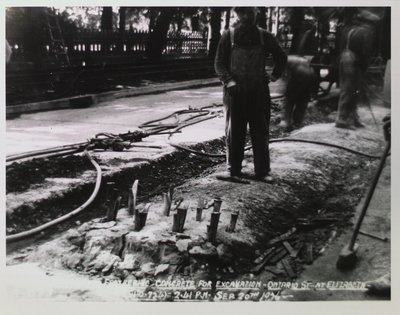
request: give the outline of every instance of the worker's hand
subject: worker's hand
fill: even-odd
[[[226,85],[227,91],[230,96],[234,96],[238,95],[240,89],[238,85],[235,81],[229,81]]]
[[[269,78],[270,81],[273,82],[277,81],[279,79],[273,75],[272,74]]]

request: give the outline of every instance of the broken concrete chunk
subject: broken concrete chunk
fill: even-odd
[[[85,236],[81,233],[74,229],[70,229],[67,233],[66,238],[70,243],[81,248],[85,243]]]
[[[110,265],[112,266],[115,262],[117,262],[121,260],[119,256],[114,255],[107,251],[102,251],[89,263],[88,267],[93,269],[96,270],[101,270],[105,268]]]
[[[154,275],[155,271],[155,264],[151,262],[147,263],[141,266],[141,270],[144,274],[149,275]]]
[[[205,258],[211,258],[216,257],[218,256],[218,252],[216,247],[209,243],[206,243],[206,244],[202,246],[204,247],[196,246],[189,251],[189,254],[196,257]]]
[[[138,260],[136,259],[135,255],[131,254],[126,254],[123,261],[122,262],[118,264],[118,269],[127,270],[137,270],[140,268],[140,264]]]
[[[159,274],[166,272],[169,268],[169,264],[160,264],[162,265],[158,265],[155,271],[154,275],[157,276]]]
[[[163,239],[158,242],[161,246],[161,244],[170,245],[175,245],[176,243],[175,237],[170,237],[167,239]]]
[[[133,274],[135,278],[140,279],[144,278],[144,272],[140,270],[133,273]]]
[[[102,270],[103,275],[104,274],[109,272],[113,268],[114,264],[116,264],[118,260],[117,259],[113,259],[115,260],[109,262]]]
[[[91,224],[87,223],[83,223],[82,225],[77,228],[77,230],[79,233],[83,233],[89,231],[91,228]]]
[[[179,251],[182,252],[186,252],[188,249],[189,245],[191,242],[191,240],[189,239],[182,239],[184,240],[180,240],[176,242],[176,245]]]
[[[107,221],[109,222],[99,223],[92,224],[91,228],[94,229],[107,229],[113,227],[115,224],[116,226],[116,221]]]
[[[75,253],[70,256],[67,256],[65,263],[65,264],[68,268],[73,269],[75,268],[81,263],[83,259],[83,255],[78,253]]]

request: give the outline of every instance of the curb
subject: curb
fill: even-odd
[[[169,83],[157,84],[145,87],[131,88],[119,91],[106,92],[97,94],[88,94],[65,98],[49,101],[30,103],[6,107],[6,118],[11,118],[20,114],[62,109],[75,108],[81,108],[88,107],[94,104],[121,98],[153,94],[162,93],[178,89],[185,89],[205,87],[216,86],[221,84],[218,78],[213,78],[209,79],[202,79],[189,81]]]

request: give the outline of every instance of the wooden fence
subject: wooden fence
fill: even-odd
[[[95,60],[100,61],[103,59],[118,59],[135,58],[140,59],[145,55],[150,34],[146,31],[127,31],[123,33],[112,31],[81,31],[74,34],[64,34],[64,39],[67,52],[72,63],[90,62]],[[207,56],[207,35],[200,32],[169,32],[167,36],[167,42],[163,51],[164,57],[174,59],[203,57]],[[13,49],[13,60],[18,61],[29,61],[29,56],[24,49],[24,44],[22,38],[7,38]],[[51,58],[51,43],[49,41],[44,44],[45,51],[44,60]]]

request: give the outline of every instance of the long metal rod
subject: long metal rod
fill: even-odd
[[[380,176],[385,164],[386,158],[389,152],[391,145],[389,140],[386,145],[385,149],[380,161],[379,165],[372,182],[370,187],[369,188],[367,196],[365,200],[360,214],[354,229],[353,234],[348,247],[350,251],[352,251],[354,247],[362,222],[364,218],[370,202],[371,200]]]

